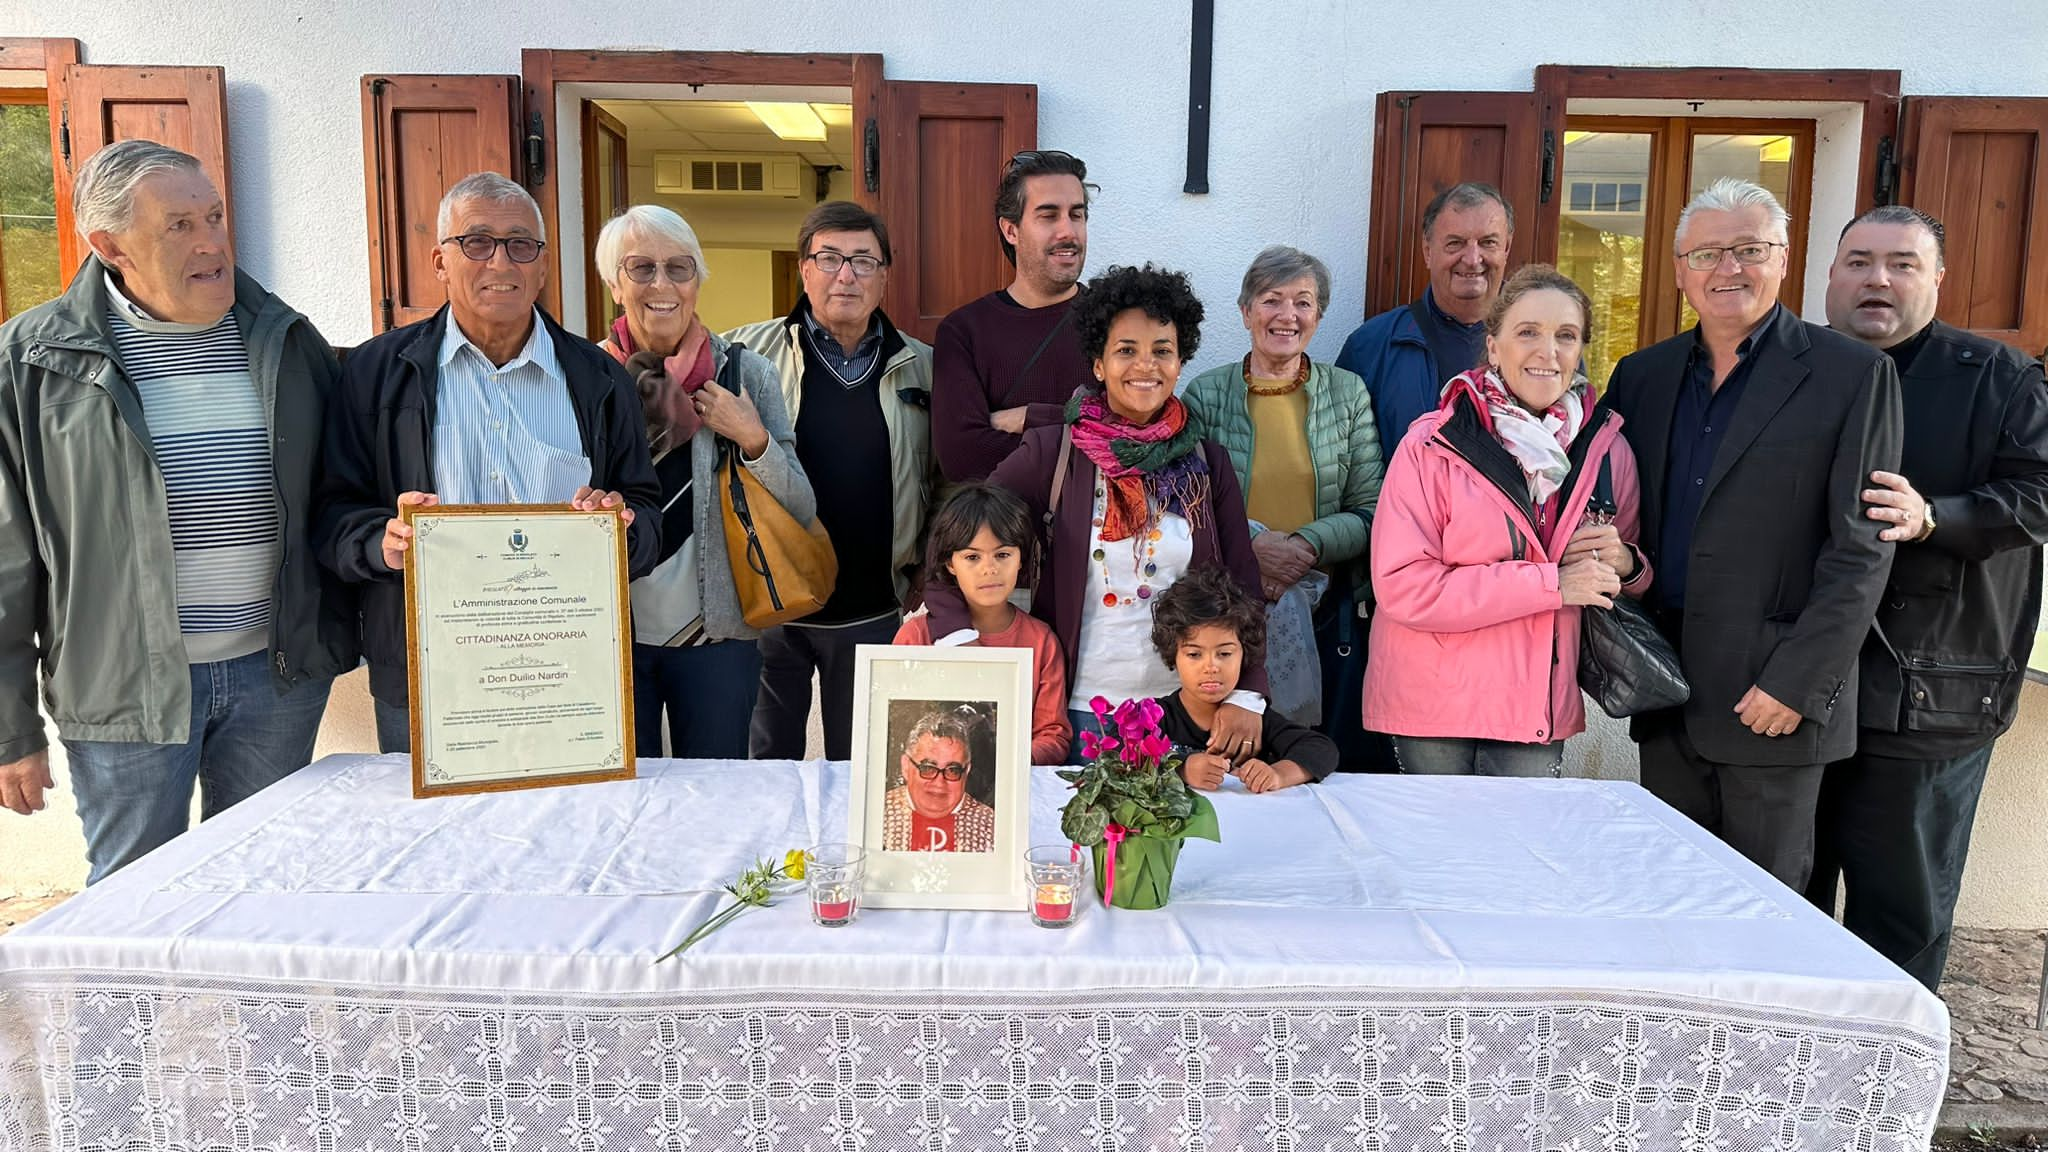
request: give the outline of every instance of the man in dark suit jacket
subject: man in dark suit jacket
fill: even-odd
[[[1649,607],[1678,650],[1692,691],[1686,706],[1636,718],[1643,785],[1796,890],[1803,889],[1813,865],[1815,806],[1825,764],[1855,751],[1858,654],[1884,586],[1894,551],[1860,503],[1866,477],[1900,459],[1901,419],[1898,379],[1889,358],[1864,344],[1802,321],[1777,302],[1787,263],[1788,216],[1770,192],[1753,183],[1723,179],[1692,200],[1679,221],[1675,261],[1679,284],[1701,319],[1697,328],[1622,359],[1608,388],[1642,472],[1643,543],[1658,574]]]
[[[1876,621],[1862,651],[1858,749],[1853,758],[1827,766],[1818,809],[1816,867],[1806,894],[1832,915],[1839,881],[1847,882],[1846,927],[1933,990],[1942,978],[1974,815],[1996,738],[2013,724],[2040,609],[2043,543],[2048,541],[2048,389],[2041,364],[1998,342],[1935,320],[1944,261],[1941,224],[1909,206],[1876,208],[1845,228],[1830,273],[1827,309],[1832,327],[1883,351],[1898,365],[1907,420],[1902,470],[1872,476],[1868,513],[1899,550]]]

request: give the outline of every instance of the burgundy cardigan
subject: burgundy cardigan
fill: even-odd
[[[1034,591],[1032,613],[1053,628],[1062,648],[1069,684],[1073,683],[1093,531],[1092,494],[1099,474],[1096,465],[1078,448],[1070,452],[1067,475],[1040,569],[1042,587]],[[1210,504],[1200,526],[1193,533],[1191,566],[1221,563],[1254,601],[1264,602],[1260,571],[1254,555],[1239,480],[1225,448],[1206,439],[1199,444],[1210,475]],[[1042,524],[1066,424],[1028,428],[1019,447],[991,474],[990,481],[1017,494],[1028,506],[1033,524]],[[926,584],[926,602],[932,615],[932,634],[939,637],[969,625],[965,605],[957,589],[935,579]],[[1238,687],[1263,694],[1269,691],[1263,661],[1243,666]],[[1133,659],[1158,661],[1158,654],[1148,645],[1144,651],[1130,654]],[[943,562],[932,558],[933,571]]]

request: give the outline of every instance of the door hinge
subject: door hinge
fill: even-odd
[[[1554,191],[1556,167],[1556,139],[1554,130],[1547,129],[1543,132],[1539,203],[1545,204],[1549,203]]]
[[[543,182],[546,170],[544,123],[540,112],[530,112],[527,133],[525,137],[525,183],[529,188],[538,187]]]
[[[879,170],[881,161],[880,152],[879,133],[876,120],[871,117],[865,120],[864,133],[864,162],[866,191],[871,194],[878,194],[880,190],[880,181]]]
[[[60,106],[59,142],[62,162],[67,171],[71,169],[71,136],[69,126],[68,103]]]
[[[1887,136],[1880,139],[1877,150],[1875,186],[1873,192],[1873,202],[1875,206],[1885,206],[1897,202],[1899,172],[1894,150],[1894,137]]]
[[[395,325],[394,303],[392,298],[387,295],[380,300],[380,315],[381,323],[380,332],[391,330]]]

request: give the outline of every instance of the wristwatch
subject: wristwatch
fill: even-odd
[[[1923,510],[1923,529],[1913,542],[1923,542],[1930,538],[1936,529],[1936,523],[1935,516],[1931,502],[1925,502]]]

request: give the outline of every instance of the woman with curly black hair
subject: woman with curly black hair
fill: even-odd
[[[1064,425],[1033,428],[989,479],[1023,497],[1036,523],[1048,523],[1031,612],[1053,628],[1066,656],[1070,712],[1077,733],[1098,729],[1087,702],[1100,695],[1113,703],[1169,694],[1179,687],[1174,673],[1149,657],[1153,599],[1197,564],[1221,565],[1253,598],[1260,595],[1260,572],[1252,550],[1238,478],[1224,449],[1199,437],[1175,391],[1184,362],[1196,349],[1204,310],[1184,275],[1151,266],[1112,268],[1090,282],[1073,306],[1072,319],[1098,385],[1070,399]],[[1218,713],[1208,750],[1238,762],[1258,746],[1266,683],[1262,665],[1253,665]],[[961,626],[957,595],[927,586],[935,636]]]

